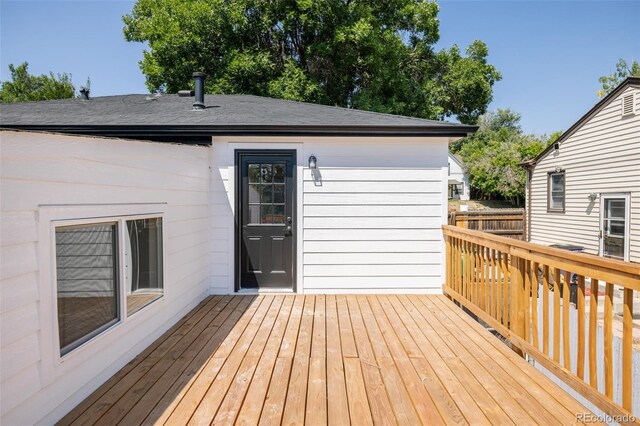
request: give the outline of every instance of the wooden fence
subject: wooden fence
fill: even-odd
[[[619,419],[621,424],[640,424],[639,420],[631,415],[632,400],[633,300],[634,291],[640,291],[640,265],[557,249],[452,226],[443,226],[447,252],[445,293],[505,337],[516,351],[526,354],[593,403],[604,412]],[[613,350],[614,290],[622,292],[622,348],[620,359],[613,359]],[[614,401],[614,365],[622,367],[621,382],[615,385],[621,387],[621,399]],[[597,329],[599,320],[603,321],[604,341],[602,353],[597,353]],[[572,336],[569,318],[571,309],[577,310],[577,330]],[[573,281],[577,289],[576,304],[570,303],[570,286]],[[598,383],[598,372],[603,371],[604,383]]]
[[[449,213],[449,225],[470,229],[521,240],[525,239],[524,229],[525,217],[525,213],[523,209],[502,209],[500,210],[487,210],[463,212],[454,211]]]

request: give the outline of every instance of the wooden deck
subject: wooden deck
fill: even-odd
[[[408,424],[576,424],[576,413],[589,413],[586,409],[478,324],[444,296],[341,296],[262,295],[258,296],[215,296],[207,299],[64,418],[60,424],[166,424],[170,425],[193,424]]]

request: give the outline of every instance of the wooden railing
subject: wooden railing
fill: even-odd
[[[517,352],[526,354],[593,403],[604,412],[618,419],[624,424],[640,424],[631,414],[632,409],[633,299],[634,291],[640,291],[640,265],[584,254],[580,254],[452,226],[443,226],[447,253],[444,292],[506,338]],[[614,359],[614,321],[622,323],[620,359]],[[622,313],[614,312],[614,292],[622,293]],[[620,383],[614,383],[614,365],[621,368]],[[621,398],[614,401],[614,385],[621,388]],[[598,383],[598,376],[604,377],[604,383]],[[603,328],[600,338],[598,328]]]

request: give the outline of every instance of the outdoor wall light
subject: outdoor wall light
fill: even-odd
[[[554,150],[556,155],[560,154],[559,153],[559,143],[555,142],[557,143],[554,143]]]
[[[561,166],[556,166],[555,168],[555,172],[558,173],[562,172],[562,170],[563,170]]]
[[[588,199],[590,202],[594,202],[596,200],[597,196],[597,194],[595,193],[591,193],[588,195]]]
[[[309,158],[308,160],[309,162],[309,168],[313,170],[315,170],[317,167],[317,161],[316,157],[312,154]]]

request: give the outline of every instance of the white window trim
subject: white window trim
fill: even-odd
[[[39,271],[39,310],[41,361],[41,378],[42,386],[46,386],[92,358],[95,354],[112,346],[138,323],[155,314],[166,302],[168,295],[166,271],[166,221],[165,217],[166,203],[146,203],[139,204],[40,205],[38,211],[38,226],[39,236],[38,249]],[[162,217],[163,249],[162,253],[163,271],[163,296],[150,304],[128,316],[126,314],[126,295],[121,289],[119,295],[120,318],[117,323],[83,343],[66,354],[61,356],[58,332],[57,313],[55,229],[61,226],[111,222],[118,222],[118,242],[124,241],[126,226],[122,226],[122,221],[152,217]],[[124,268],[120,267],[118,271],[120,289],[124,284]],[[124,265],[124,250],[120,247],[118,251],[119,265]]]
[[[630,227],[630,193],[605,193],[600,195],[600,199],[599,238],[599,254],[604,257],[604,213],[605,199],[616,199],[625,198],[625,234],[624,261],[630,261],[630,242],[631,238]]]

